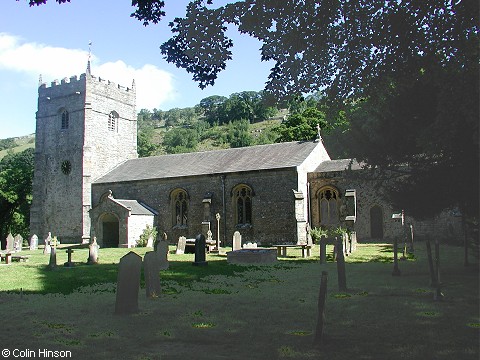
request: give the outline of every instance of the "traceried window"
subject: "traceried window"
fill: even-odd
[[[69,127],[69,113],[67,110],[63,110],[61,114],[61,129],[64,130],[68,129]]]
[[[171,198],[172,205],[173,223],[173,227],[184,227],[188,226],[188,196],[187,192],[183,189],[177,189],[171,192]]]
[[[317,196],[319,203],[320,225],[333,225],[339,223],[339,195],[338,190],[332,187],[323,187],[319,192]]]
[[[252,202],[253,192],[251,188],[246,185],[242,184],[236,186],[233,190],[233,200],[235,217],[237,225],[243,226],[252,224]]]
[[[118,121],[119,115],[115,111],[111,111],[108,118],[108,130],[113,132],[117,132],[118,128]]]

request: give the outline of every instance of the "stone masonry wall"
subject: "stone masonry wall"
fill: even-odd
[[[97,204],[101,196],[109,190],[113,191],[113,196],[118,199],[135,199],[143,202],[158,211],[157,222],[157,230],[161,233],[166,232],[170,243],[176,243],[180,235],[191,239],[203,231],[201,223],[205,220],[203,199],[206,193],[212,193],[211,211],[210,212],[211,230],[216,238],[217,230],[215,214],[219,213],[221,217],[220,224],[221,243],[231,245],[234,232],[238,230],[242,235],[242,242],[273,243],[296,242],[296,227],[294,194],[292,190],[297,186],[297,174],[295,168],[287,169],[225,174],[215,174],[202,176],[131,182],[127,183],[93,184],[93,203]],[[234,206],[232,198],[232,188],[241,183],[249,185],[254,191],[252,203],[252,226],[247,228],[237,228],[234,223]],[[171,202],[169,196],[172,190],[182,188],[187,191],[189,196],[188,227],[182,228],[174,228]]]

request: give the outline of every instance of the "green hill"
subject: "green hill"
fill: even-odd
[[[13,153],[21,152],[29,148],[34,148],[35,144],[35,134],[31,134],[25,136],[9,138],[4,139],[0,139],[0,159],[1,159],[10,152],[15,152]]]

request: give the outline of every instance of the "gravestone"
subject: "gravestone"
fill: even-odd
[[[153,298],[158,297],[161,293],[161,287],[159,274],[161,263],[160,259],[158,255],[155,251],[150,251],[145,254],[144,259],[144,274],[145,280],[146,298]]]
[[[50,246],[50,256],[48,268],[52,269],[56,268],[57,264],[56,257],[56,248],[52,246],[51,248]]]
[[[317,322],[314,339],[314,345],[321,346],[322,344],[324,329],[323,331],[325,320],[325,303],[327,292],[328,272],[322,271],[321,281],[320,286],[318,302],[318,307]]]
[[[154,248],[155,250],[154,251],[158,258],[160,263],[160,270],[165,270],[169,268],[168,255],[169,245],[165,235],[162,240],[157,240]]]
[[[23,244],[23,237],[19,234],[17,234],[14,239],[14,250],[18,252],[20,252],[22,250]]]
[[[180,236],[177,245],[176,254],[184,254],[185,252],[186,241],[186,237],[182,236]]]
[[[97,264],[98,262],[98,254],[99,246],[96,241],[96,236],[95,238],[94,236],[93,241],[89,246],[89,256],[87,260],[87,264]]]
[[[232,249],[233,251],[237,250],[242,249],[241,238],[241,234],[237,231],[235,231],[233,236]]]
[[[335,238],[335,249],[336,253],[337,271],[338,283],[339,291],[344,292],[348,291],[347,290],[346,278],[345,261],[343,245],[343,239],[341,238]]]
[[[30,250],[37,250],[38,248],[38,236],[35,234],[31,236],[30,242],[30,246],[29,244]]]
[[[205,236],[202,234],[197,235],[197,236],[195,240],[195,260],[193,264],[193,265],[198,266],[206,266],[208,263],[205,261],[206,257],[205,251],[206,243]]]
[[[394,237],[393,249],[394,261],[394,268],[392,272],[392,276],[400,276],[401,274],[398,264],[398,238],[396,237]]]
[[[74,251],[70,248],[66,250],[67,256],[67,262],[64,263],[64,266],[67,267],[73,267],[74,265],[74,263],[72,261],[72,254]]]
[[[49,231],[47,238],[44,239],[44,247],[43,254],[50,254],[51,252],[51,244],[50,246],[51,238],[51,234]]]
[[[115,310],[115,314],[128,314],[138,312],[138,297],[140,285],[140,278],[142,263],[142,259],[139,255],[132,251],[120,258],[118,271],[116,297]]]
[[[248,249],[257,248],[257,243],[247,242],[247,243],[243,245],[244,250],[245,249]]]
[[[14,249],[14,238],[11,233],[9,233],[6,239],[6,252],[12,252]]]

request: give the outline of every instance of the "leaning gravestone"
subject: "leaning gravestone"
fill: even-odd
[[[38,236],[35,234],[31,236],[30,242],[30,246],[29,244],[30,250],[37,250],[38,248]]]
[[[132,251],[121,258],[118,271],[117,284],[115,310],[115,314],[128,314],[138,312],[138,297],[140,285],[140,278],[142,263],[142,258],[137,254]]]
[[[241,234],[237,231],[235,231],[233,236],[233,240],[232,249],[233,251],[242,249],[241,238]]]
[[[6,252],[12,252],[14,249],[14,238],[11,233],[9,233],[6,239]]]
[[[198,234],[195,240],[195,260],[193,264],[193,265],[198,266],[205,266],[209,263],[205,261],[206,257],[205,251],[206,243],[205,236],[202,234]]]
[[[178,242],[176,252],[176,254],[184,254],[185,252],[186,241],[186,237],[182,236],[180,236]]]
[[[87,264],[97,264],[98,262],[98,256],[99,246],[96,241],[96,236],[95,238],[94,236],[93,241],[89,246],[89,256],[87,260]]]
[[[155,251],[150,251],[145,254],[144,259],[144,273],[145,281],[146,297],[151,298],[158,297],[161,293],[161,287],[159,274],[161,262],[160,259]]]
[[[23,237],[19,234],[17,234],[14,239],[14,250],[18,252],[20,252],[22,250],[23,244]]]

